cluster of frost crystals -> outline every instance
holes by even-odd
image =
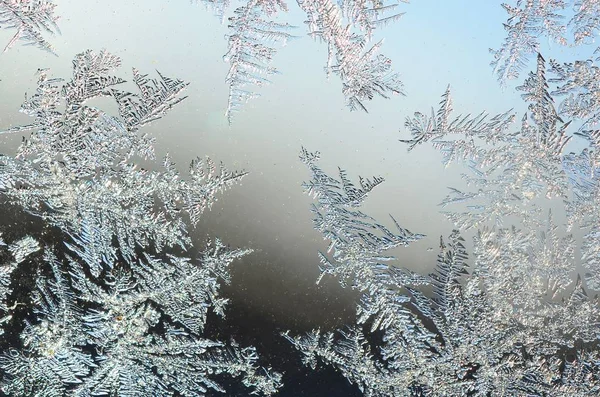
[[[462,175],[467,183],[475,188],[465,191],[453,187],[442,203],[444,207],[451,204],[468,203],[464,211],[447,212],[448,217],[461,229],[483,226],[491,221],[500,227],[506,220],[516,219],[527,225],[540,225],[540,216],[544,211],[543,206],[548,203],[539,199],[565,201],[570,197],[570,186],[562,165],[565,148],[571,138],[567,133],[569,122],[565,123],[555,110],[552,98],[546,89],[545,60],[539,55],[536,73],[532,73],[518,89],[524,91],[523,99],[529,103],[530,113],[522,116],[519,131],[513,132],[509,128],[514,124],[515,116],[509,112],[490,117],[484,112],[476,116],[454,116],[449,88],[444,94],[438,110],[429,116],[419,112],[406,120],[405,125],[413,137],[409,140],[401,140],[409,145],[410,151],[420,144],[431,141],[432,146],[440,151],[445,165],[457,161],[466,163],[470,173]]]
[[[563,64],[552,60],[550,70],[554,76],[548,82],[557,84],[551,94],[564,98],[558,107],[559,114],[565,118],[569,118],[575,121],[579,127],[574,135],[585,140],[588,145],[582,150],[576,153],[568,153],[563,158],[563,166],[572,188],[572,198],[568,204],[568,220],[570,227],[582,230],[584,234],[582,243],[579,248],[581,252],[581,264],[586,269],[585,278],[588,286],[596,290],[600,290],[600,230],[599,226],[600,218],[596,210],[600,204],[600,180],[599,176],[600,152],[600,133],[597,126],[600,121],[600,107],[597,99],[600,88],[598,84],[600,77],[595,61],[591,60]]]
[[[202,252],[197,264],[192,264],[189,258],[169,256],[164,260],[145,254],[135,271],[119,268],[108,271],[100,281],[87,276],[81,258],[67,254],[64,259],[66,266],[48,250],[45,258],[52,270],[52,276],[38,278],[38,290],[34,298],[38,320],[35,324],[28,323],[21,336],[24,349],[8,351],[0,360],[5,376],[2,390],[10,395],[23,396],[39,393],[54,396],[70,395],[79,396],[113,395],[134,396],[169,396],[173,395],[202,396],[210,389],[225,392],[211,377],[220,374],[243,377],[244,384],[253,388],[252,393],[269,395],[275,393],[281,377],[255,365],[258,357],[254,347],[242,348],[233,343],[229,346],[200,337],[209,307],[221,315],[225,301],[218,294],[218,282],[221,277],[227,281],[227,268],[232,261],[246,254],[248,250],[230,250],[217,240]]]
[[[345,1],[341,3],[342,9],[338,8],[332,0],[299,0],[298,3],[308,17],[309,35],[326,43],[328,47],[328,56],[326,68],[327,73],[333,72],[341,78],[343,86],[342,90],[348,105],[351,110],[359,109],[367,111],[364,102],[373,98],[376,94],[387,99],[389,93],[402,94],[403,87],[398,75],[391,70],[391,60],[382,54],[378,54],[382,41],[369,46],[369,40],[373,29],[385,20],[377,19],[379,15],[365,2],[355,2]],[[343,18],[344,14],[355,24],[367,33],[358,34],[351,31]],[[402,14],[398,14],[385,21],[396,19]],[[365,18],[367,14],[372,14],[371,18]]]
[[[0,245],[9,255],[10,260],[0,262],[0,336],[4,333],[3,324],[12,319],[11,311],[14,310],[18,302],[9,304],[8,299],[9,295],[13,290],[11,285],[12,281],[11,277],[14,271],[20,263],[24,262],[30,255],[36,252],[40,249],[39,243],[33,237],[29,236],[20,239],[9,245],[5,243],[0,233]]]
[[[506,36],[500,48],[495,50],[490,50],[494,58],[491,64],[499,80],[504,83],[509,79],[514,79],[518,77],[521,70],[528,66],[528,60],[541,51],[540,44],[543,39],[563,45],[593,45],[600,31],[600,1],[596,0],[514,0],[511,4],[502,4],[509,17],[504,26]]]
[[[546,79],[544,75],[545,69],[542,57],[538,56],[538,75],[536,79],[529,78],[524,87],[529,91],[526,98],[535,102],[531,111],[540,114],[534,121],[541,127],[555,123],[564,125],[565,132],[553,136],[556,149],[562,148],[571,137],[566,135],[566,124],[562,120],[571,120],[577,128],[572,135],[587,141],[587,147],[576,153],[560,153],[561,168],[556,167],[556,179],[568,180],[569,191],[566,197],[568,227],[582,230],[584,236],[580,247],[581,256],[578,260],[585,270],[584,277],[588,286],[596,290],[600,289],[600,262],[597,258],[600,252],[598,220],[596,208],[600,204],[599,198],[598,170],[600,134],[598,130],[600,119],[600,103],[598,99],[600,76],[597,59],[578,60],[565,63],[550,59],[550,78]],[[542,9],[567,10],[571,5],[574,13],[566,25],[562,24],[561,33],[572,30],[574,43],[597,47],[594,43],[600,24],[600,2],[593,0],[582,0],[570,2],[551,1],[547,2],[528,1],[526,8],[533,14],[540,13]],[[551,98],[562,99],[555,108]],[[511,54],[521,54],[515,50]],[[560,162],[557,157],[556,166]],[[538,89],[534,87],[536,81]]]
[[[259,366],[256,349],[202,338],[209,310],[223,317],[227,299],[220,297],[219,286],[229,281],[229,265],[251,251],[227,248],[218,238],[210,241],[195,261],[184,255],[192,244],[186,230],[186,217],[195,225],[203,211],[210,207],[218,193],[238,182],[246,173],[229,171],[208,159],[193,160],[187,177],[182,177],[168,156],[151,171],[136,166],[135,157],[154,161],[153,140],[139,130],[161,117],[183,99],[180,95],[187,83],[161,75],[155,80],[133,69],[133,81],[140,93],[125,92],[116,87],[125,81],[110,72],[121,64],[119,58],[108,53],[87,51],[75,56],[73,78],[66,83],[41,70],[37,91],[23,103],[21,111],[33,118],[32,124],[5,132],[32,131],[15,156],[0,157],[0,192],[6,199],[48,223],[65,237],[62,245],[44,247],[43,263],[34,274],[19,274],[18,277],[35,277],[35,291],[31,292],[34,316],[26,316],[16,303],[9,307],[6,303],[11,298],[10,282],[27,256],[40,249],[39,243],[30,236],[3,246],[14,261],[0,268],[0,321],[14,329],[24,324],[19,342],[0,356],[0,390],[10,396],[86,396],[203,396],[209,389],[226,392],[213,377],[220,375],[238,376],[251,394],[272,395],[280,386],[281,375]],[[85,104],[95,97],[112,98],[118,106],[118,116]]]
[[[570,275],[580,263],[585,270],[583,274],[588,286],[597,291],[600,287],[600,268],[598,258],[600,250],[597,207],[600,203],[600,187],[598,177],[598,148],[600,133],[589,128],[595,123],[589,116],[593,112],[592,93],[585,88],[595,77],[581,78],[578,67],[551,61],[550,72],[558,77],[547,79],[545,60],[539,54],[537,68],[518,89],[524,91],[523,97],[529,104],[530,115],[524,115],[518,132],[509,132],[508,123],[499,132],[496,121],[508,119],[506,115],[497,115],[489,121],[482,121],[483,128],[474,128],[471,117],[451,116],[447,91],[438,114],[429,118],[420,113],[408,119],[405,124],[412,134],[412,139],[407,141],[413,149],[417,143],[428,141],[442,152],[445,162],[460,161],[468,165],[470,173],[463,176],[472,188],[467,191],[453,187],[442,205],[466,203],[466,210],[447,211],[448,217],[460,228],[478,228],[481,235],[495,235],[491,240],[499,241],[511,234],[508,241],[519,241],[514,247],[536,238],[535,233],[545,231],[535,251],[548,257],[526,273],[539,273],[544,280],[549,277],[558,293],[564,290]],[[548,213],[548,207],[554,207],[560,211],[557,215],[566,218],[562,235],[568,230],[584,235],[578,247],[573,237],[567,235],[560,237],[559,226]],[[521,224],[527,229],[510,232],[506,229],[486,230],[482,228],[492,221],[498,229],[505,223]],[[578,152],[567,152],[568,145],[574,136],[583,139],[588,144]],[[581,125],[572,135],[567,132],[572,121],[564,122],[567,117]],[[553,98],[559,95],[569,95],[556,109]],[[525,257],[531,258],[531,247],[522,252]],[[551,92],[550,83],[558,83],[557,88]],[[510,260],[510,267],[515,269],[514,260]],[[487,237],[480,240],[485,244]]]
[[[16,29],[16,32],[4,49],[4,52],[8,51],[17,41],[23,41],[25,45],[31,45],[47,51],[54,54],[54,48],[44,37],[42,33],[48,33],[53,34],[60,31],[56,23],[59,18],[54,15],[54,8],[57,6],[50,0],[2,0],[0,3],[0,27],[5,28]]]
[[[378,0],[343,0],[336,2],[329,0],[297,0],[297,5],[307,16],[308,35],[325,43],[328,48],[328,57],[326,67],[327,74],[333,73],[339,76],[343,84],[342,90],[350,110],[361,109],[367,111],[366,102],[377,96],[388,98],[390,94],[402,94],[403,86],[397,73],[392,70],[391,60],[379,52],[382,42],[371,43],[374,31],[379,27],[399,19],[403,14],[395,11],[397,3]],[[276,52],[273,45],[276,41],[284,44],[293,37],[289,32],[294,26],[278,22],[274,19],[280,11],[288,12],[288,5],[282,0],[248,0],[245,4],[235,9],[232,16],[228,18],[231,34],[228,35],[228,51],[224,58],[231,65],[226,80],[229,87],[229,97],[226,115],[230,124],[234,112],[250,99],[259,96],[247,86],[261,86],[269,82],[268,77],[279,72],[269,64]],[[223,17],[229,5],[228,1],[203,0]]]
[[[162,163],[162,171],[144,169],[129,161],[135,156],[150,160],[154,159],[153,138],[138,131],[145,125],[160,118],[184,98],[179,96],[188,83],[160,75],[158,79],[151,79],[134,69],[133,80],[140,94],[118,90],[117,86],[125,81],[110,74],[111,70],[120,65],[120,59],[104,51],[97,54],[87,51],[75,56],[73,79],[63,84],[62,79],[50,78],[46,71],[41,71],[35,94],[27,98],[20,110],[34,119],[30,125],[16,127],[5,132],[32,131],[20,146],[16,157],[0,156],[0,191],[14,203],[74,236],[102,248],[97,252],[88,252],[90,269],[96,277],[102,269],[101,261],[110,267],[115,258],[112,242],[116,236],[123,257],[128,261],[135,256],[135,247],[146,248],[151,246],[159,252],[165,247],[187,247],[190,243],[181,213],[186,212],[194,225],[204,210],[211,207],[216,195],[239,181],[246,173],[229,171],[223,165],[217,166],[210,158],[191,161],[188,178],[183,178],[168,155]],[[119,116],[114,116],[85,103],[95,97],[112,97],[118,106]]]
[[[600,365],[598,345],[600,341],[600,301],[594,291],[600,290],[600,219],[596,212],[600,201],[597,146],[600,135],[595,131],[579,131],[591,143],[578,153],[567,153],[567,145],[572,137],[550,94],[545,60],[539,55],[537,67],[519,88],[530,108],[513,133],[515,116],[509,112],[491,117],[485,113],[454,117],[449,89],[443,96],[438,110],[408,118],[405,124],[413,138],[403,141],[412,150],[428,142],[441,152],[445,166],[459,161],[470,171],[463,176],[470,188],[453,188],[441,204],[451,209],[446,213],[457,229],[446,239],[441,239],[436,269],[431,275],[420,275],[395,265],[386,251],[421,238],[395,224],[399,232],[390,231],[359,210],[363,200],[382,179],[360,179],[357,187],[341,169],[337,179],[326,174],[316,163],[318,155],[303,151],[301,157],[313,176],[304,188],[316,198],[314,227],[330,242],[329,254],[320,254],[322,275],[332,275],[361,292],[355,325],[336,333],[315,331],[303,336],[284,335],[303,355],[305,364],[314,368],[319,362],[334,366],[368,396],[453,395],[485,396],[494,395],[533,395],[537,396],[590,395],[600,394]],[[468,253],[461,234],[474,234],[472,253]]]
[[[271,3],[267,1],[251,0],[247,4],[236,9],[233,16],[229,18],[229,28],[233,31],[228,37],[228,51],[224,58],[231,65],[226,80],[229,87],[228,107],[226,113],[229,123],[231,123],[233,113],[244,103],[258,95],[244,87],[251,85],[260,86],[270,81],[266,77],[279,72],[269,65],[275,52],[274,48],[268,46],[266,42],[281,41],[284,45],[292,36],[287,31],[291,29],[292,25],[266,20],[265,16],[274,15],[279,9],[287,10],[285,3],[275,2]]]

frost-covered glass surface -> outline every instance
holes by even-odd
[[[589,0],[440,1],[278,0],[221,1],[157,0],[0,0],[0,41],[5,47],[0,64],[0,291],[0,396],[595,396],[600,394],[600,79],[597,37],[600,29],[600,2]]]

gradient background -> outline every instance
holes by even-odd
[[[122,68],[115,73],[129,81],[131,66],[151,75],[157,68],[162,74],[190,82],[186,99],[162,119],[145,129],[157,138],[157,153],[160,158],[168,151],[183,172],[193,157],[207,155],[231,168],[250,171],[243,183],[224,194],[191,234],[200,245],[206,235],[217,236],[230,245],[255,248],[256,252],[232,266],[232,283],[224,292],[231,300],[227,319],[209,322],[209,334],[224,341],[233,336],[242,344],[254,344],[275,370],[286,371],[284,396],[310,395],[347,396],[357,392],[332,370],[316,373],[299,369],[299,356],[275,333],[289,328],[295,334],[317,327],[328,330],[354,322],[355,295],[327,278],[317,287],[318,267],[317,252],[327,247],[318,232],[312,230],[311,199],[302,193],[301,183],[310,176],[298,157],[301,146],[322,153],[321,167],[334,173],[340,165],[353,177],[379,175],[387,181],[373,192],[363,210],[388,226],[388,212],[410,231],[427,234],[428,238],[396,252],[399,265],[426,273],[434,267],[440,233],[447,236],[453,226],[437,212],[447,186],[460,185],[460,167],[443,168],[438,154],[425,146],[408,153],[399,139],[409,137],[403,126],[405,118],[416,111],[429,112],[450,83],[457,113],[503,112],[513,107],[520,115],[527,108],[513,88],[523,79],[503,90],[492,73],[488,48],[498,48],[504,37],[505,12],[497,1],[460,0],[452,1],[417,0],[397,7],[406,13],[399,22],[378,31],[375,39],[386,37],[381,51],[391,59],[405,84],[406,97],[396,96],[390,100],[376,99],[367,104],[370,113],[350,112],[345,106],[338,77],[325,77],[326,46],[307,37],[303,14],[295,2],[288,3],[290,11],[279,19],[297,26],[296,38],[280,49],[272,64],[282,72],[271,79],[273,84],[256,90],[262,95],[235,114],[233,125],[228,126],[225,117],[228,91],[224,80],[230,66],[221,59],[227,50],[227,26],[210,10],[189,0],[56,0],[61,35],[49,38],[60,57],[18,44],[0,57],[0,130],[29,121],[17,112],[25,92],[34,92],[37,68],[51,68],[53,76],[70,79],[72,56],[87,49],[98,51],[103,48],[122,58]],[[1,153],[12,154],[22,136],[0,136]],[[0,44],[7,43],[15,31],[0,30]],[[562,57],[562,47],[544,53],[546,57]],[[104,109],[116,113],[116,106],[101,102]],[[231,394],[244,395],[243,391],[230,390]],[[227,15],[240,4],[234,2]]]

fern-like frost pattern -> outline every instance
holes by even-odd
[[[122,61],[111,53],[87,51],[75,56],[71,81],[50,77],[48,70],[40,70],[37,91],[23,103],[21,110],[34,120],[28,125],[13,128],[3,133],[31,132],[13,157],[4,155],[0,160],[1,193],[9,201],[42,220],[64,237],[61,246],[43,246],[30,236],[2,245],[11,261],[0,266],[0,322],[17,328],[16,318],[24,321],[19,343],[0,356],[0,390],[8,395],[81,396],[203,396],[210,390],[227,391],[213,379],[217,375],[238,376],[251,394],[272,395],[281,384],[281,375],[259,365],[256,348],[206,339],[202,336],[209,311],[224,317],[227,300],[219,295],[220,284],[229,282],[229,264],[251,252],[247,249],[231,249],[218,239],[211,239],[195,261],[184,254],[193,246],[185,224],[195,225],[204,211],[210,208],[219,193],[237,183],[246,173],[231,171],[207,158],[192,160],[187,177],[182,176],[168,155],[150,169],[139,168],[134,159],[155,160],[153,139],[140,130],[159,119],[185,98],[180,95],[188,83],[159,74],[153,79],[133,68],[133,81],[139,93],[126,92],[117,88],[125,81],[111,73]],[[43,253],[35,278],[35,290],[30,293],[35,315],[24,318],[12,301],[11,279],[26,259],[41,249]],[[99,97],[113,98],[119,111],[117,116],[86,104],[88,100]]]
[[[342,92],[350,109],[367,111],[367,102],[377,96],[388,98],[393,94],[403,94],[403,85],[398,74],[392,70],[392,60],[379,52],[383,41],[372,42],[373,32],[380,27],[398,20],[404,13],[396,11],[398,4],[379,1],[346,0],[338,2],[327,0],[298,0],[297,4],[307,17],[308,36],[327,44],[328,56],[325,69],[328,76],[333,73],[342,80]],[[274,42],[285,44],[294,37],[289,33],[293,26],[276,21],[277,14],[288,11],[288,5],[282,0],[250,0],[243,6],[236,8],[228,19],[231,32],[228,36],[228,51],[224,58],[230,65],[226,79],[229,89],[229,95],[226,116],[230,124],[235,112],[249,100],[259,96],[251,87],[270,83],[269,77],[280,72],[270,64],[276,52]],[[222,1],[204,1],[222,17],[229,3]]]
[[[44,37],[44,33],[49,34],[60,33],[57,23],[58,17],[54,15],[54,10],[56,6],[51,0],[2,0],[0,3],[0,27],[4,28],[17,29],[14,35],[4,48],[4,52],[8,51],[17,42],[21,41],[26,45],[35,46],[56,55],[54,48]]]
[[[303,150],[301,159],[310,169],[311,179],[304,188],[315,197],[314,226],[330,244],[330,254],[320,254],[322,275],[334,275],[342,285],[360,290],[356,324],[333,333],[316,330],[300,337],[284,333],[284,337],[302,353],[304,363],[314,368],[320,363],[336,367],[347,380],[357,385],[366,396],[461,395],[470,396],[511,395],[561,396],[566,395],[596,395],[600,390],[599,365],[597,349],[600,308],[597,292],[599,282],[597,213],[596,132],[587,130],[569,133],[568,112],[558,110],[548,84],[546,60],[538,54],[537,67],[518,89],[530,108],[518,124],[512,111],[492,116],[486,114],[454,116],[450,90],[445,91],[438,109],[408,117],[405,124],[412,137],[402,141],[413,151],[426,142],[440,151],[444,165],[459,163],[466,166],[464,177],[470,190],[453,187],[442,205],[456,228],[447,238],[442,238],[435,271],[424,277],[394,264],[396,258],[385,254],[388,249],[414,243],[423,236],[406,231],[393,221],[400,233],[393,233],[359,210],[365,198],[383,179],[360,180],[357,188],[341,169],[339,179],[331,178],[317,165],[318,155]],[[576,154],[566,150],[572,137],[585,137],[589,145]],[[472,253],[468,253],[463,234],[473,234]],[[550,72],[556,72],[556,62],[551,62]],[[556,81],[573,77],[569,72]],[[580,244],[575,231],[582,237]]]
[[[563,46],[569,45],[578,46],[594,44],[600,30],[600,20],[597,16],[600,12],[600,2],[596,0],[515,0],[513,4],[503,3],[502,6],[508,15],[508,19],[504,25],[506,36],[500,48],[490,50],[493,56],[492,65],[500,83],[505,83],[509,80],[518,78],[521,71],[529,67],[529,60],[541,51],[540,44],[545,39]]]

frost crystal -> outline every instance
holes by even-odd
[[[504,25],[507,34],[501,47],[496,50],[490,50],[494,58],[491,64],[500,81],[504,83],[508,79],[514,79],[518,77],[520,71],[528,65],[528,59],[540,52],[540,38],[545,37],[550,41],[563,45],[567,45],[571,43],[575,45],[592,44],[600,31],[600,2],[596,0],[516,0],[516,5],[502,4],[509,16],[508,20]]]
[[[309,34],[314,38],[318,38],[327,44],[328,48],[327,73],[332,72],[339,75],[343,84],[343,93],[351,110],[360,109],[367,111],[363,102],[372,99],[376,94],[385,98],[391,93],[402,94],[402,85],[397,74],[391,71],[391,60],[383,55],[377,53],[383,41],[375,44],[365,51],[364,48],[368,46],[368,40],[366,36],[350,32],[350,26],[343,23],[342,12],[331,0],[301,0],[297,2],[308,17]],[[352,21],[363,26],[366,21],[359,16],[370,11],[366,3],[355,3],[349,14],[357,19]],[[367,32],[370,37],[373,25],[367,24]],[[351,2],[343,2],[348,7]],[[368,20],[371,24],[378,21]]]
[[[53,14],[56,6],[51,0],[2,0],[0,3],[0,26],[4,28],[9,28],[18,30],[3,50],[7,51],[18,41],[22,41],[27,45],[33,45],[49,52],[55,54],[54,49],[50,43],[43,37],[42,32],[53,34],[60,31],[56,23],[59,18]]]
[[[35,119],[31,125],[14,128],[6,132],[32,131],[19,148],[16,158],[0,157],[0,186],[7,197],[33,214],[40,216],[68,233],[102,248],[104,265],[111,266],[115,257],[111,249],[113,237],[117,238],[122,255],[128,260],[135,256],[135,246],[146,248],[151,244],[159,251],[166,246],[187,247],[190,242],[181,214],[183,209],[195,224],[204,210],[210,207],[216,195],[241,179],[246,173],[228,171],[222,164],[218,170],[212,160],[197,159],[190,164],[189,179],[182,178],[168,156],[164,159],[162,172],[143,169],[128,161],[135,156],[154,160],[153,138],[138,132],[145,125],[160,118],[184,98],[178,96],[187,84],[158,74],[161,79],[151,80],[134,69],[134,81],[141,94],[121,91],[113,87],[125,81],[109,74],[111,70],[121,64],[118,58],[104,51],[98,54],[89,51],[75,56],[73,79],[60,87],[61,79],[49,78],[46,71],[40,72],[37,91],[22,106],[21,111]],[[119,106],[119,117],[112,116],[102,110],[87,106],[84,102],[99,96],[113,97]],[[98,254],[88,250],[85,256],[93,275],[98,275],[101,269]]]
[[[179,95],[188,84],[159,74],[159,79],[151,79],[134,69],[132,78],[140,94],[125,92],[115,87],[125,81],[109,73],[121,64],[118,58],[104,51],[98,54],[88,51],[75,57],[73,79],[65,84],[41,70],[36,93],[25,101],[20,110],[35,119],[31,125],[14,128],[6,132],[32,131],[18,150],[17,157],[2,156],[0,160],[0,191],[6,198],[57,228],[65,240],[60,247],[44,247],[44,263],[36,270],[36,290],[31,293],[35,316],[25,318],[19,346],[13,346],[0,357],[0,391],[12,396],[44,395],[109,396],[203,396],[209,389],[226,392],[212,377],[222,374],[240,378],[251,394],[272,395],[281,384],[281,375],[259,366],[256,349],[202,338],[209,310],[223,317],[227,300],[219,295],[220,283],[229,281],[229,264],[252,251],[230,249],[217,239],[209,243],[196,261],[168,251],[175,248],[184,253],[191,245],[183,213],[195,224],[203,212],[213,204],[216,195],[239,181],[246,173],[231,172],[207,158],[192,161],[187,179],[182,177],[168,156],[162,162],[162,171],[139,168],[131,161],[138,157],[154,160],[153,140],[139,130],[160,118],[184,98]],[[29,236],[7,246],[15,262],[0,267],[0,323],[16,322],[17,316],[3,313],[10,310],[4,297],[10,295],[10,273],[30,254],[40,249],[40,244]],[[115,117],[85,102],[100,95],[116,100],[119,114]]]
[[[537,396],[596,395],[600,392],[600,363],[597,346],[600,339],[600,300],[589,292],[600,289],[599,238],[597,209],[600,187],[597,170],[598,133],[594,130],[577,133],[589,140],[589,146],[577,153],[566,153],[569,124],[556,109],[546,76],[546,61],[539,55],[537,67],[519,88],[530,107],[516,132],[510,132],[515,117],[509,112],[491,117],[484,113],[474,116],[454,116],[449,90],[443,95],[440,107],[429,116],[418,112],[405,123],[413,138],[405,141],[411,151],[427,141],[441,151],[445,166],[455,162],[466,164],[470,172],[464,176],[472,190],[452,189],[442,205],[452,208],[447,214],[457,227],[446,240],[441,238],[436,270],[426,277],[393,265],[394,259],[384,251],[417,240],[421,235],[410,233],[394,222],[400,233],[393,233],[359,210],[363,200],[382,179],[361,180],[356,188],[341,169],[339,180],[329,176],[316,165],[317,155],[303,150],[301,157],[313,176],[304,188],[318,200],[313,206],[314,226],[330,243],[331,255],[321,254],[321,273],[336,276],[342,285],[349,285],[361,292],[356,324],[336,333],[316,331],[300,336],[283,335],[303,356],[304,363],[314,368],[318,362],[333,366],[368,396],[449,395],[487,396],[492,395],[533,395]],[[461,234],[474,232],[472,255],[468,253]]]
[[[285,8],[285,4],[274,4],[255,0],[251,0],[247,5],[236,9],[233,16],[229,18],[229,28],[233,31],[229,38],[229,49],[224,59],[231,64],[226,80],[229,86],[229,97],[226,115],[230,124],[232,119],[232,112],[236,111],[241,105],[250,99],[254,98],[258,95],[243,88],[248,85],[260,86],[270,81],[265,77],[277,73],[276,69],[268,65],[275,53],[275,49],[262,43],[264,41],[281,41],[284,45],[292,36],[287,32],[292,26],[263,19],[262,14],[266,11],[268,15],[275,13],[279,7]]]
[[[561,64],[555,61],[551,61],[551,66],[550,70],[554,77],[548,80],[559,85],[552,93],[556,96],[562,96],[567,97],[560,103],[559,110],[561,114],[572,119],[578,119],[582,121],[579,131],[584,136],[596,129],[600,119],[600,103],[597,98],[600,87],[600,73],[599,69],[591,59],[584,61],[577,61],[573,63]]]
[[[39,244],[32,236],[27,236],[8,245],[8,251],[13,260],[6,263],[0,263],[0,336],[4,333],[2,325],[12,319],[11,311],[16,307],[17,303],[9,307],[7,298],[12,291],[11,282],[11,276],[18,265],[27,259],[26,258],[40,249]],[[0,246],[6,246],[2,239],[0,233]]]
[[[344,170],[339,169],[339,180],[334,179],[322,171],[316,164],[319,158],[319,153],[310,153],[303,148],[300,158],[310,168],[312,175],[311,181],[303,185],[306,192],[318,200],[311,210],[315,215],[315,229],[319,231],[330,241],[328,252],[333,252],[333,261],[329,260],[325,254],[320,254],[323,274],[337,275],[343,283],[354,280],[358,289],[367,289],[369,281],[360,275],[372,276],[381,269],[376,262],[394,259],[381,256],[381,252],[400,246],[404,246],[423,237],[400,227],[393,217],[391,218],[398,231],[391,231],[358,209],[369,193],[378,185],[384,181],[382,177],[374,177],[372,180],[360,177],[358,188],[353,184]]]
[[[8,249],[11,253],[14,258],[15,262],[18,264],[22,262],[31,254],[39,250],[40,248],[39,243],[32,236],[28,236],[23,238],[8,246]]]
[[[352,110],[361,109],[367,111],[366,102],[377,96],[388,98],[390,94],[402,94],[403,87],[398,74],[392,71],[391,60],[379,52],[382,41],[370,44],[373,33],[376,28],[399,19],[404,14],[395,12],[397,4],[389,4],[385,1],[344,0],[339,2],[328,0],[297,0],[297,4],[307,17],[308,32],[310,36],[323,42],[328,46],[328,57],[326,67],[327,75],[334,73],[341,78],[343,85],[342,90],[348,106]],[[226,80],[229,87],[229,97],[226,115],[231,124],[232,114],[248,100],[259,96],[246,87],[250,85],[261,86],[269,82],[268,76],[279,72],[269,65],[276,51],[270,43],[277,42],[285,43],[294,36],[287,32],[293,27],[289,24],[277,22],[273,20],[278,12],[288,10],[287,4],[280,0],[250,0],[243,6],[235,9],[234,15],[228,18],[231,33],[228,37],[228,51],[224,58],[231,65]],[[223,14],[229,3],[225,1],[217,1],[205,0],[219,15]]]

